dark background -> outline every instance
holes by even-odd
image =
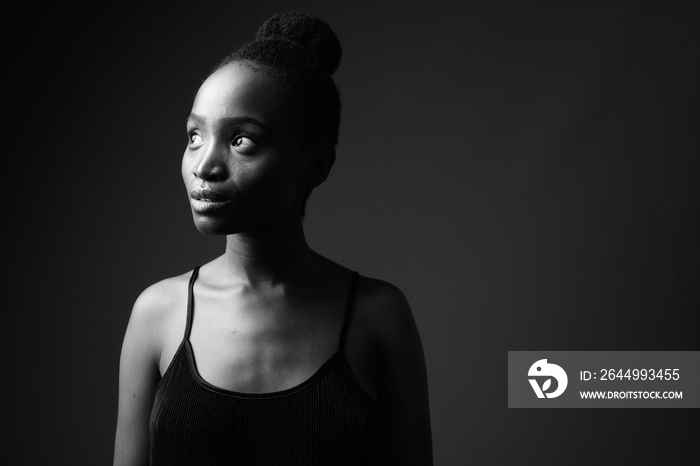
[[[10,181],[7,204],[9,299],[5,306],[2,344],[6,363],[3,377],[9,464],[111,464],[117,404],[118,357],[131,306],[140,291],[157,280],[183,273],[223,252],[224,238],[204,237],[194,228],[179,170],[185,143],[185,119],[200,82],[217,61],[253,35],[258,25],[275,11],[301,9],[321,16],[333,26],[345,50],[336,78],[345,104],[337,162],[328,181],[311,196],[305,227],[311,247],[343,265],[400,286],[409,299],[423,339],[429,373],[435,464],[692,464],[698,460],[698,410],[687,409],[509,410],[507,406],[507,350],[698,350],[698,136],[698,12],[689,2],[676,4],[552,2],[421,3],[227,2],[149,8],[145,3],[82,7],[34,5],[5,21],[21,26],[6,41],[7,108],[6,174]]]

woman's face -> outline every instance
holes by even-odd
[[[190,200],[196,227],[203,233],[226,234],[267,229],[300,216],[301,204],[306,188],[305,176],[306,164],[300,137],[302,127],[292,99],[281,94],[275,82],[263,71],[256,71],[245,64],[236,61],[214,72],[200,87],[187,122],[188,144],[182,160],[182,175]]]

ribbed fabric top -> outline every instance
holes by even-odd
[[[192,272],[189,285],[185,335],[173,359],[157,387],[150,419],[150,462],[152,466],[197,465],[289,465],[376,465],[380,460],[379,431],[379,406],[358,383],[345,358],[343,350],[359,274],[353,271],[338,349],[310,378],[298,385],[284,390],[266,393],[244,393],[225,390],[206,382],[198,373],[189,339],[193,318],[194,305],[193,286],[198,273],[198,266]]]

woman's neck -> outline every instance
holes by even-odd
[[[225,253],[222,257],[222,272],[236,281],[240,281],[252,287],[257,287],[261,285],[272,285],[289,281],[294,278],[299,278],[307,273],[315,254],[307,245],[300,218],[299,220],[279,225],[262,231],[238,233],[227,236]]]

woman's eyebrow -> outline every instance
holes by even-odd
[[[234,125],[251,124],[259,127],[265,131],[272,133],[272,129],[258,120],[252,117],[239,116],[241,117],[227,117],[220,120],[223,124],[230,125]],[[202,124],[206,124],[206,119],[198,115],[191,113],[187,118],[187,122],[192,121]]]

